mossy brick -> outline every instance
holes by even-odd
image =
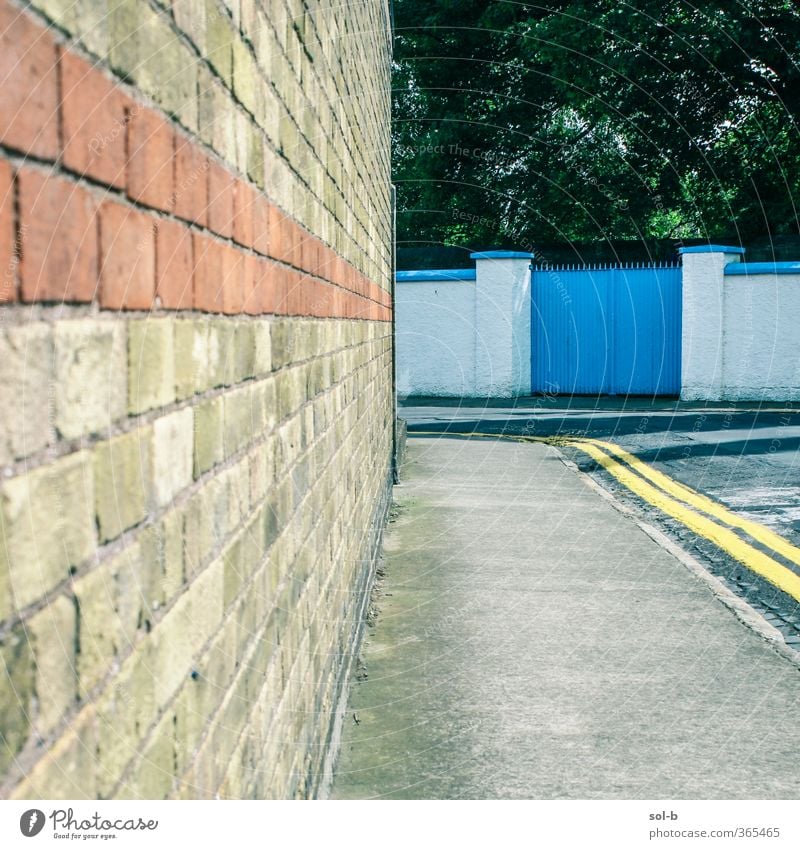
[[[100,444],[95,449],[94,468],[96,513],[99,535],[102,542],[112,540],[128,529],[142,522],[147,515],[152,476],[152,430],[148,427],[143,427]]]
[[[152,580],[142,572],[142,548],[136,543],[74,582],[73,588],[77,605],[78,632],[76,661],[78,694],[84,700],[97,684],[113,669],[120,659],[128,655],[136,643],[138,632],[146,632],[146,619],[151,615],[148,609],[152,589],[145,585]]]
[[[279,421],[284,421],[298,409],[305,398],[305,382],[302,369],[295,367],[284,371],[276,377],[277,405]]]
[[[209,324],[209,352],[208,365],[210,381],[213,388],[232,385],[236,382],[235,377],[236,368],[235,333],[234,321],[229,319],[218,319]]]
[[[226,459],[234,455],[259,435],[254,426],[252,396],[248,388],[227,392],[224,397],[224,418],[223,451]]]
[[[146,14],[138,33],[143,45],[147,45],[148,55],[140,66],[137,81],[143,91],[149,95],[169,114],[177,118],[186,129],[195,132],[198,127],[198,103],[197,96],[198,60],[188,46],[183,44],[164,16]]]
[[[202,55],[206,53],[206,36],[207,18],[205,2],[197,2],[197,0],[173,0],[172,5],[173,15],[177,26],[194,44]]]
[[[252,321],[236,321],[234,332],[235,358],[234,369],[234,379],[237,384],[253,377],[256,370],[255,365],[256,351],[255,332],[256,324]]]
[[[115,589],[111,572],[107,564],[103,564],[75,582],[74,591],[78,607],[78,650],[77,655],[78,695],[84,700],[110,670],[120,647],[121,631],[120,620],[114,609],[115,601]]]
[[[167,603],[179,592],[185,582],[183,562],[183,509],[175,509],[166,514],[162,520],[144,529],[137,539],[141,547],[142,593],[144,598],[148,600],[150,609],[154,612]]]
[[[59,800],[84,799],[91,800],[96,798],[97,790],[95,768],[95,758],[97,742],[94,707],[88,705],[70,724],[61,737],[46,750],[34,766],[30,769],[21,783],[15,786],[10,798],[24,800],[32,799]]]
[[[239,594],[245,581],[243,557],[242,537],[241,536],[230,544],[223,554],[224,572],[223,595],[223,605],[226,609]]]
[[[195,408],[194,451],[193,472],[195,479],[224,460],[223,440],[224,426],[224,396],[219,396],[197,404]]]
[[[0,729],[0,773],[4,774],[24,745],[30,734],[35,693],[35,665],[32,645],[23,625],[19,625],[0,639],[0,715],[3,719]]]
[[[224,559],[216,559],[193,582],[189,590],[192,608],[192,621],[189,634],[189,638],[195,654],[218,632],[223,622],[224,568]]]
[[[236,98],[253,116],[257,114],[256,97],[257,88],[264,84],[259,77],[255,61],[249,48],[243,40],[236,38],[232,43],[233,81],[233,91]]]
[[[231,164],[235,161],[236,146],[235,131],[235,106],[225,88],[209,70],[201,67],[198,71],[198,131],[202,140],[221,156],[223,160]]]
[[[44,736],[54,729],[71,708],[76,705],[77,691],[76,649],[77,637],[76,605],[72,597],[61,595],[51,600],[49,604],[30,619],[27,624],[29,638],[33,647],[35,660],[35,686],[38,709],[36,713],[35,726],[37,734]]]
[[[213,500],[214,488],[213,483],[194,494],[187,503],[183,511],[183,557],[185,576],[189,579],[202,568],[217,546],[217,537],[214,521]]]
[[[120,727],[128,726],[133,730],[131,735],[136,742],[142,738],[150,727],[157,712],[155,693],[154,670],[158,661],[152,634],[148,634],[122,662],[119,672],[109,683],[101,700],[109,693],[110,688],[115,688],[121,695],[120,704],[121,710],[118,718]]]
[[[75,34],[81,30],[79,11],[80,3],[76,3],[75,0],[35,0],[30,5],[41,12],[55,24],[71,34]]]
[[[161,719],[154,730],[146,747],[130,770],[130,776],[126,783],[126,795],[143,800],[163,799],[168,796],[176,776],[174,775],[175,751],[178,744],[175,733],[175,715],[168,711]]]
[[[273,322],[271,326],[271,341],[272,363],[273,369],[279,369],[292,362],[294,355],[294,335],[292,322],[285,319],[280,319]]]
[[[108,56],[112,69],[123,78],[134,82],[138,81],[142,64],[146,61],[147,55],[144,51],[146,45],[140,33],[140,29],[147,20],[158,14],[143,0],[108,0],[107,10],[108,34]]]
[[[210,387],[210,382],[208,374],[208,328],[209,324],[207,320],[177,320],[174,325],[175,386],[177,400],[184,400],[197,393],[205,392]]]
[[[261,398],[262,407],[264,411],[264,427],[270,431],[274,428],[277,422],[276,381],[275,377],[271,377],[259,382],[257,390],[260,394]]]
[[[258,377],[266,375],[271,371],[272,365],[271,342],[271,325],[269,321],[265,320],[258,320],[253,323],[253,341],[254,345],[253,366],[253,376]]]
[[[150,628],[155,611],[158,607],[158,595],[160,591],[161,565],[158,561],[146,561],[140,539],[138,539],[107,561],[108,569],[111,577],[113,593],[113,606],[119,629],[118,641],[115,646],[115,653],[125,655],[133,646],[137,639],[139,633],[146,633]]]
[[[52,590],[69,576],[70,570],[86,561],[96,550],[92,503],[94,503],[90,454],[83,450],[30,473],[4,481],[0,486],[0,575],[6,574],[7,591],[0,600],[0,619],[6,619],[15,609],[20,610]]]
[[[258,187],[265,188],[265,173],[264,140],[260,127],[254,124],[248,124],[247,149],[247,155],[246,172],[248,176]],[[258,100],[263,103],[263,96]]]
[[[161,407],[174,402],[176,394],[173,332],[172,321],[168,319],[143,319],[131,321],[128,326],[128,411],[132,414],[137,414]]]
[[[47,446],[53,439],[49,412],[50,396],[53,384],[53,343],[51,326],[41,321],[0,329],[0,466],[31,454]]]
[[[189,676],[195,647],[199,652],[200,646],[193,646],[191,638],[193,622],[191,599],[188,589],[176,601],[150,634],[149,639],[153,647],[153,663],[151,670],[154,680],[154,693],[156,709],[160,709],[166,706],[179,688],[182,681]]]
[[[162,523],[163,528],[164,546],[163,581],[163,594],[167,601],[175,595],[186,582],[183,545],[183,514],[175,511],[165,517]]]
[[[127,403],[127,367],[125,329],[123,322],[87,320],[57,322],[54,329],[55,353],[55,425],[62,438],[71,439],[101,432],[126,415]]]
[[[229,19],[219,8],[215,0],[205,0],[206,31],[205,36],[206,58],[230,90],[233,85],[233,64],[232,47],[235,36],[232,24]]]
[[[193,455],[195,434],[193,408],[185,408],[157,419],[153,423],[153,488],[156,504],[162,506],[169,504],[180,492],[192,482]]]
[[[127,767],[140,751],[140,744],[134,707],[138,700],[132,681],[132,663],[130,659],[123,667],[119,675],[113,679],[96,701],[97,748],[96,753],[96,777],[98,798],[103,799],[111,798],[113,791]]]
[[[259,445],[251,455],[249,459],[250,467],[249,479],[250,491],[250,502],[255,505],[260,503],[265,496],[271,479],[271,470],[268,464],[269,456],[263,445]]]

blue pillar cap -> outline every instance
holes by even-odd
[[[726,246],[709,244],[707,245],[701,245],[685,247],[679,249],[679,254],[696,253],[718,253],[739,254],[741,255],[745,253],[745,248],[734,246]]]
[[[523,259],[530,260],[534,259],[534,254],[527,252],[523,252],[500,250],[490,251],[471,253],[469,258],[474,260],[483,259]]]

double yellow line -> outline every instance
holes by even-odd
[[[800,549],[775,532],[756,522],[743,518],[721,504],[660,472],[613,443],[589,438],[564,436],[554,437],[512,436],[483,433],[469,435],[490,438],[503,438],[525,442],[539,442],[559,446],[568,446],[581,451],[589,456],[631,492],[679,522],[696,534],[709,540],[736,560],[796,600],[800,602],[800,576],[776,559],[748,542],[738,534],[742,532],[775,554],[800,567]]]

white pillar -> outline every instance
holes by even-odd
[[[740,261],[744,248],[715,245],[701,245],[681,249],[682,265],[682,335],[681,398],[688,400],[720,400],[722,396],[724,323],[724,269],[728,263]]]
[[[489,251],[470,255],[476,261],[475,370],[475,388],[477,397],[512,397],[531,394],[531,263],[534,255],[524,252],[502,251]]]

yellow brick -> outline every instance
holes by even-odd
[[[55,350],[56,380],[55,384],[56,426],[61,436],[70,439],[102,431],[126,414],[126,361],[124,324],[114,321],[79,320],[61,322],[55,326]]]
[[[95,551],[93,492],[89,452],[77,452],[29,474],[5,481],[0,487],[0,619],[6,619],[13,610],[22,608],[38,599],[68,577],[70,568],[79,566]]]
[[[52,442],[49,409],[49,398],[52,382],[53,346],[51,328],[44,322],[0,329],[0,465],[31,454]]]
[[[193,412],[191,408],[186,408],[155,420],[153,424],[153,485],[156,503],[161,507],[171,502],[192,480],[193,452],[195,434]]]
[[[29,638],[33,646],[35,659],[36,689],[38,707],[35,723],[36,733],[45,736],[58,724],[66,712],[75,705],[77,696],[77,685],[75,647],[76,643],[76,608],[73,600],[64,596],[58,596],[28,622],[27,627]]]
[[[146,319],[131,321],[128,328],[128,409],[131,414],[137,414],[172,403],[176,396],[173,345],[173,331],[171,319]]]
[[[101,541],[114,539],[126,530],[141,522],[147,514],[152,472],[152,432],[149,427],[139,429],[99,444],[95,450],[94,471],[97,522]]]
[[[50,749],[45,752],[19,785],[11,793],[12,799],[40,799],[49,800],[92,799],[96,797],[95,759],[96,741],[95,716],[93,707],[87,707]]]

